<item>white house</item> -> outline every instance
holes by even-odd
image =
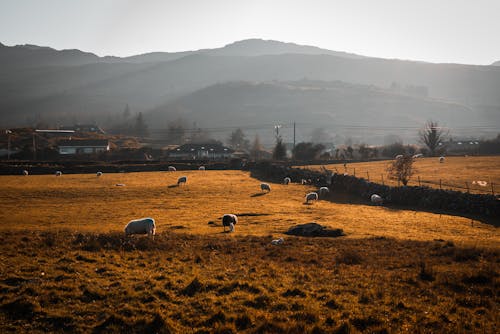
[[[105,139],[70,139],[66,140],[62,140],[58,142],[58,148],[59,154],[64,155],[89,154],[93,154],[102,152],[109,151],[110,147],[109,145],[109,141]]]

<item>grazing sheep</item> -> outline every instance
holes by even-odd
[[[271,188],[269,184],[267,183],[261,183],[261,185],[260,186],[262,191],[268,190],[266,191],[270,192],[271,190]]]
[[[23,170],[22,173],[25,177],[26,176],[30,174],[29,173],[27,170]]]
[[[60,171],[56,171],[55,174],[55,176],[62,176],[62,172]]]
[[[375,204],[380,205],[384,202],[383,201],[382,197],[377,194],[373,194],[371,197],[371,202]]]
[[[187,180],[187,176],[181,176],[183,177],[179,177],[177,183],[178,187],[179,186],[182,184],[186,184]]]
[[[238,220],[237,216],[234,214],[224,214],[222,218],[222,223],[225,233],[225,228],[228,227],[230,232],[234,232],[234,226],[237,224]]]
[[[285,177],[283,182],[286,186],[287,185],[291,182],[291,178],[289,177]]]
[[[328,187],[321,187],[319,190],[319,195],[322,196],[328,194],[330,190],[329,189]]]
[[[96,174],[97,177],[99,177],[103,175],[104,174],[100,171],[99,170]]]
[[[403,155],[399,154],[400,155],[396,155],[395,158],[396,160],[404,158],[403,157]]]
[[[281,238],[273,240],[271,242],[272,245],[280,245],[284,243],[284,240],[281,236]]]
[[[439,156],[439,161],[440,163],[444,163],[445,159],[445,157],[441,156],[440,158]]]
[[[416,154],[412,156],[413,159],[422,158],[423,156],[423,154],[421,153],[417,154]]]
[[[309,201],[316,200],[318,200],[318,194],[316,192],[313,192],[306,194],[305,199],[306,203],[309,203]]]
[[[114,185],[116,186],[120,186],[118,187],[124,186],[126,185],[122,183],[118,183],[116,184]]]
[[[302,185],[306,185],[307,184],[307,180],[305,179],[301,179],[301,183]]]
[[[168,166],[168,171],[176,171],[176,168],[173,166]]]
[[[204,166],[200,166],[198,169],[201,171],[204,171],[205,169],[205,167]]]
[[[132,220],[126,225],[125,230],[125,234],[126,236],[134,234],[146,234],[149,236],[154,236],[156,228],[155,224],[155,220],[152,218],[142,218],[140,219]]]

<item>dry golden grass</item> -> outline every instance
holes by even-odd
[[[439,181],[442,180],[442,189],[451,189],[463,191],[467,190],[466,181],[471,192],[478,193],[487,193],[491,194],[491,183],[493,183],[495,194],[500,193],[500,156],[492,156],[482,157],[470,156],[468,157],[446,157],[445,162],[439,163],[438,157],[416,159],[414,163],[415,174],[412,177],[408,185],[418,185],[418,177],[420,177],[421,184],[439,189]],[[383,178],[385,184],[393,185],[397,185],[397,181],[387,179],[387,167],[390,161],[376,161],[371,162],[347,163],[347,171],[342,164],[338,164],[324,165],[327,169],[341,173],[347,172],[348,174],[353,175],[355,170],[356,176],[366,178],[369,176],[371,181],[381,183]],[[487,181],[486,187],[471,183],[474,181]],[[318,169],[322,166],[305,166],[311,169]]]
[[[52,175],[34,176],[0,176],[0,230],[26,229],[39,230],[68,229],[74,231],[100,232],[123,231],[124,226],[131,218],[152,217],[156,219],[158,233],[168,233],[174,230],[196,234],[221,235],[220,218],[224,213],[241,214],[237,228],[238,235],[278,235],[293,225],[314,221],[323,225],[344,229],[349,238],[381,236],[418,240],[446,239],[461,244],[486,245],[498,245],[500,238],[494,227],[476,222],[471,227],[471,220],[463,217],[405,210],[399,210],[368,205],[334,203],[329,201],[319,201],[310,205],[304,204],[304,195],[315,188],[294,183],[289,185],[271,184],[272,190],[268,195],[260,191],[260,182],[250,177],[247,172],[235,171],[187,171],[183,172],[162,172],[105,174],[99,179],[94,175],[65,175],[58,177]],[[176,187],[176,180],[181,175],[188,175],[188,184]],[[209,225],[209,221],[215,221],[219,226]],[[124,187],[116,187],[116,183],[124,183]]]
[[[261,195],[259,181],[240,171],[171,172],[105,174],[99,179],[95,175],[31,176],[0,176],[0,333],[31,333],[35,332],[118,333],[170,332],[187,333],[247,333],[448,332],[476,332],[495,333],[500,325],[498,310],[500,305],[500,236],[496,227],[461,217],[328,201],[304,205],[304,194],[314,189],[310,186],[271,184],[272,192]],[[284,245],[274,246],[269,243],[293,225],[311,221],[344,230],[348,236],[337,238],[305,238],[285,236]],[[146,216],[156,218],[158,234],[153,241],[141,236],[125,239],[122,228],[130,219]],[[219,217],[226,213],[241,214],[234,234],[222,233]],[[174,186],[180,175],[188,175],[188,183],[180,187]]]

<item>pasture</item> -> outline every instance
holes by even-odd
[[[413,164],[414,174],[407,185],[414,186],[419,185],[418,179],[420,178],[421,185],[437,188],[441,185],[443,189],[450,189],[462,191],[467,191],[467,186],[469,187],[469,191],[475,193],[492,193],[491,183],[493,186],[495,194],[500,194],[500,156],[470,156],[466,157],[446,157],[444,163],[439,163],[438,157],[429,157],[416,159]],[[334,172],[350,174],[365,178],[369,177],[372,182],[382,183],[395,186],[397,181],[388,179],[387,174],[387,168],[390,161],[384,161],[363,162],[355,163],[347,163],[346,168],[341,164],[335,164],[325,165],[326,168]],[[310,169],[318,169],[322,166],[305,166]],[[478,184],[477,181],[483,181]]]
[[[495,227],[463,217],[381,207],[365,204],[337,203],[328,199],[304,205],[304,195],[315,188],[294,183],[284,185],[271,183],[272,192],[264,194],[260,189],[260,181],[241,171],[185,171],[177,172],[126,173],[92,175],[0,176],[0,327],[2,333],[61,331],[105,333],[112,332],[211,332],[288,333],[357,332],[447,332],[466,331],[496,332],[500,323],[498,309],[500,302],[499,255],[500,235]],[[312,221],[334,228],[342,228],[347,236],[338,238],[311,238],[293,237],[282,234],[291,226]],[[139,235],[125,240],[122,229],[130,219],[153,216],[157,225],[157,235],[153,241]],[[219,218],[225,213],[240,214],[235,233],[223,233]],[[186,185],[176,186],[177,178],[182,175],[189,177]],[[284,237],[286,243],[277,246],[269,244],[276,237]]]

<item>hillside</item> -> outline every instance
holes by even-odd
[[[449,106],[460,104],[471,111],[462,117],[461,111],[454,114],[453,122],[463,124],[472,120],[472,125],[485,124],[499,127],[500,96],[497,91],[500,86],[500,67],[451,64],[435,64],[419,62],[370,58],[312,47],[273,41],[247,40],[228,45],[222,48],[174,53],[153,53],[125,58],[104,58],[74,50],[57,51],[52,49],[32,46],[0,47],[0,88],[2,92],[0,103],[0,121],[8,126],[30,124],[40,119],[47,122],[96,121],[101,123],[110,122],[129,104],[134,112],[146,111],[170,104],[185,95],[184,102],[193,92],[218,83],[241,81],[255,82],[311,80],[330,81],[341,81],[358,85],[373,85],[386,89],[410,91],[430,100],[439,100]],[[421,119],[420,113],[434,114],[415,108],[398,110],[409,118]],[[369,108],[372,114],[386,113],[387,105],[375,104]],[[295,99],[296,109],[301,109],[308,102]],[[371,96],[360,96],[368,101],[372,101]],[[279,104],[268,107],[280,109]],[[230,117],[236,122],[241,122],[236,117]],[[255,124],[265,120],[255,119]]]
[[[465,106],[420,96],[411,95],[366,85],[355,85],[341,82],[302,81],[254,83],[246,82],[237,82],[218,84],[205,88],[157,108],[146,114],[146,118],[153,124],[165,124],[168,120],[181,118],[207,128],[230,126],[236,124],[243,127],[261,123],[270,124],[288,124],[296,122],[310,129],[325,128],[337,135],[350,136],[362,140],[382,143],[386,131],[372,132],[371,128],[353,132],[352,126],[386,129],[405,138],[416,136],[418,127],[424,124],[426,120],[433,118],[439,119],[449,127],[462,127],[477,120],[479,113],[473,113]],[[497,116],[494,121],[500,122]]]

